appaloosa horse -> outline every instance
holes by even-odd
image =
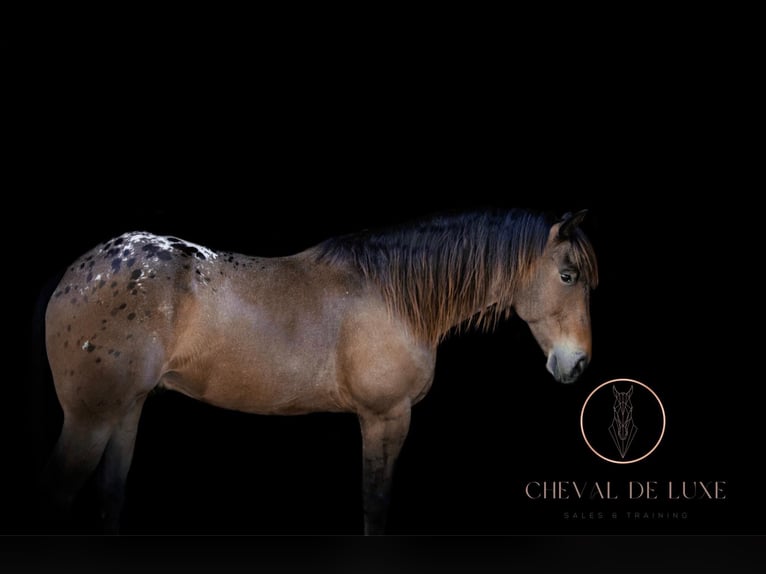
[[[216,251],[180,239],[141,232],[127,233],[94,248],[71,265],[50,299],[46,314],[46,347],[58,397],[64,414],[63,429],[42,478],[51,502],[58,509],[67,509],[88,478],[96,471],[105,528],[117,531],[141,411],[148,394],[155,388],[171,389],[219,407],[258,414],[298,414],[322,411],[355,413],[359,418],[363,440],[363,503],[366,533],[383,533],[394,464],[409,429],[411,408],[426,395],[432,383],[438,342],[453,328],[489,328],[514,311],[527,323],[547,358],[547,370],[563,384],[575,381],[589,362],[591,347],[589,293],[598,280],[593,248],[579,227],[584,211],[558,221],[524,210],[438,216],[393,229],[334,238],[290,257],[264,258]]]

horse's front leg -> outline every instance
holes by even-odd
[[[364,413],[359,415],[362,430],[363,448],[363,496],[365,531],[366,535],[380,534],[384,533],[390,498],[393,469],[409,429],[411,409],[408,401],[407,403],[385,413]]]

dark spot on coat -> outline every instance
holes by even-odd
[[[89,255],[84,258],[86,259],[84,260],[89,261],[93,259],[93,255]]]
[[[132,267],[135,263],[136,259],[135,257],[131,257],[133,258],[129,258],[126,262],[126,264],[129,268]]]
[[[117,307],[113,308],[111,312],[111,316],[115,316],[128,305],[125,304],[127,303],[123,303]]]
[[[104,287],[106,285],[106,281],[102,279],[99,283],[99,287]]]
[[[198,269],[195,269],[195,273],[198,275],[201,275],[201,273],[200,269],[196,268]]]
[[[111,265],[112,268],[115,273],[119,272],[120,270],[122,260],[120,258],[116,258],[112,260]]]
[[[84,262],[80,264],[79,269],[83,269],[85,267],[85,263]]]
[[[96,346],[89,342],[87,342],[85,346],[85,350],[90,353],[91,352],[93,352],[96,348]]]
[[[63,346],[65,347],[63,348],[67,348],[68,346],[68,341],[69,340],[65,341]]]
[[[114,248],[107,250],[107,255],[108,257],[112,257],[118,254],[120,249]]]
[[[133,338],[133,334],[127,334],[126,339],[130,339]]]
[[[101,358],[99,357],[98,356],[95,360],[96,363],[100,363],[101,362]]]
[[[118,351],[115,350],[113,354],[115,358],[119,357],[121,353],[122,352]]]
[[[60,291],[56,292],[54,296],[56,297],[60,297],[63,293],[63,292],[59,290]]]
[[[196,247],[183,243],[181,243],[173,246],[181,252],[185,256],[195,256],[199,258],[205,259],[204,255]]]
[[[130,249],[126,248],[123,251],[123,257],[127,257],[130,253]]]
[[[68,286],[64,289],[64,293],[67,294],[70,292],[71,287],[69,286]]]
[[[156,277],[156,273],[154,271],[150,271],[148,275],[150,279],[154,279]]]
[[[93,273],[91,272],[89,272],[87,276],[86,281],[91,282],[93,278]]]
[[[133,289],[131,292],[131,295],[137,295],[138,291],[137,289]]]
[[[131,320],[135,319],[136,315],[134,312],[131,312],[131,313],[127,315],[127,319],[130,320]]]
[[[123,243],[124,242],[124,238],[122,237],[120,237],[114,240],[114,245],[119,245]]]
[[[228,258],[228,262],[233,262],[234,260],[234,256],[229,256]]]
[[[190,265],[186,264],[184,264],[183,267],[184,269],[188,270],[190,269]]]
[[[89,268],[93,268],[95,264],[95,263],[96,262],[91,260],[88,265]]]
[[[134,281],[130,281],[127,285],[126,290],[132,290],[136,288],[137,287],[137,283]]]
[[[76,305],[77,301],[78,300],[74,297],[73,296],[70,300],[70,303],[74,305]]]
[[[118,284],[117,281],[113,281],[110,286],[110,287],[115,288],[117,285]]]
[[[131,279],[135,280],[139,278],[140,277],[142,273],[141,269],[135,269],[131,274]]]
[[[106,319],[102,319],[101,322],[103,324],[107,323],[109,321]]]
[[[165,250],[164,250],[157,252],[157,256],[162,260],[168,261],[172,259],[172,256],[170,252]]]
[[[67,332],[71,332],[71,324],[70,324],[68,325],[67,326]]]

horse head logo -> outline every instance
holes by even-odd
[[[631,400],[633,392],[632,384],[627,391],[622,392],[617,390],[616,385],[611,385],[615,399],[613,406],[613,418],[612,423],[609,428],[609,432],[612,439],[619,452],[622,459],[624,459],[638,429],[633,422],[633,407]]]
[[[621,378],[609,380],[597,386],[584,401],[580,416],[580,430],[587,446],[596,456],[610,463],[623,465],[635,463],[645,459],[657,449],[664,437],[666,425],[666,414],[659,396],[647,385],[637,380]],[[639,428],[634,422],[634,405],[639,411],[639,421],[642,425],[640,436],[638,432]],[[611,407],[612,414],[611,424],[607,423],[608,412]],[[616,450],[619,455],[609,456]]]

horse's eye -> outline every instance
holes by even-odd
[[[562,282],[568,285],[573,284],[575,281],[575,277],[576,276],[571,273],[565,272],[561,272],[560,275]]]

